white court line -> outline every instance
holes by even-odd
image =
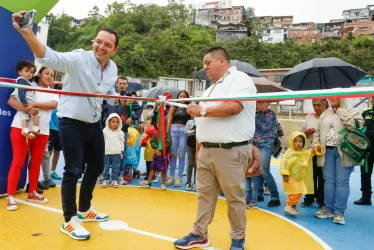
[[[315,234],[306,228],[299,224],[285,217],[270,211],[259,208],[259,210],[266,212],[286,221],[300,229],[310,236],[316,241],[326,250],[332,250],[332,248],[324,241]],[[197,195],[199,193],[195,192],[181,190],[167,189],[170,190],[180,192],[193,194]],[[139,188],[138,186],[125,186],[123,187],[128,187]],[[223,197],[219,197],[217,198],[225,200],[225,198]],[[151,187],[157,189],[159,188],[153,187]]]
[[[125,227],[127,228],[123,228],[120,230],[124,230],[139,234],[150,237],[167,241],[173,242],[177,240],[178,239],[174,238],[157,234],[148,232],[141,230],[129,227]],[[48,211],[57,213],[62,214],[63,214],[63,211],[61,210],[46,206],[18,199],[15,199],[17,202],[23,204],[37,208],[43,209]],[[207,248],[202,248],[200,249],[209,250],[220,250],[219,248],[209,247],[205,247]]]
[[[300,229],[310,236],[315,240],[326,250],[332,250],[332,248],[324,241],[315,234],[308,229],[301,225],[285,217],[270,211],[262,209],[259,208],[259,210],[266,212],[286,221]],[[136,233],[142,234],[147,236],[165,240],[170,241],[175,241],[176,239],[165,236],[160,235],[151,233],[136,229],[133,229],[129,227],[128,228],[124,230],[135,232],[131,230],[136,230]],[[17,199],[16,200],[17,202],[35,207],[62,214],[64,213],[60,210],[53,208],[37,204],[32,203],[25,201]],[[168,190],[198,195],[198,193],[196,192],[186,191],[182,190],[168,189]],[[126,186],[121,186],[119,187],[128,188],[139,188],[144,189],[144,187],[128,185]],[[209,248],[204,248],[204,250],[219,250],[219,249],[211,247],[207,247]],[[218,198],[225,200],[224,196]],[[158,189],[160,188],[152,187],[150,188],[154,189]],[[163,238],[158,238],[161,237]]]

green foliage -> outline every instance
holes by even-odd
[[[248,62],[259,68],[290,68],[299,63],[318,57],[337,57],[355,65],[372,74],[374,70],[374,39],[368,36],[356,38],[350,38],[343,40],[329,40],[323,44],[303,45],[297,45],[290,41],[278,44],[267,44],[258,42],[262,31],[266,28],[257,18],[253,17],[254,10],[249,8],[246,12],[246,20],[251,26],[251,36],[237,41],[231,41],[215,42],[215,30],[194,25],[192,20],[194,13],[187,10],[179,1],[169,0],[169,4],[165,6],[149,5],[136,5],[128,1],[123,3],[115,2],[108,5],[105,11],[106,18],[100,21],[89,16],[79,28],[70,26],[70,17],[65,14],[58,16],[52,14],[46,17],[50,25],[48,45],[58,51],[70,51],[74,49],[81,48],[88,50],[92,48],[92,41],[97,30],[102,26],[109,26],[117,30],[120,37],[118,53],[112,58],[116,63],[121,74],[133,77],[157,77],[162,76],[191,78],[195,67],[201,69],[204,52],[214,46],[222,46],[227,49],[231,58]],[[96,6],[90,11],[90,15],[100,12]]]

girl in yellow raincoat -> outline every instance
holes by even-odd
[[[298,215],[299,211],[295,208],[303,194],[310,194],[314,192],[312,158],[315,154],[319,155],[323,154],[321,146],[317,146],[317,150],[316,152],[312,149],[306,150],[307,145],[307,139],[305,134],[301,132],[295,131],[290,134],[289,146],[282,159],[280,173],[283,177],[284,191],[288,196],[287,204],[285,208],[285,212],[290,215]]]

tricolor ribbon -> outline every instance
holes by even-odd
[[[172,98],[172,94],[169,92],[165,92],[164,95],[160,96],[159,97],[160,103],[160,107],[158,111],[157,117],[158,123],[158,132],[157,136],[158,142],[158,148],[159,150],[163,150],[163,157],[166,157],[166,136],[165,117],[165,101]]]

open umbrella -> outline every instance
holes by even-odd
[[[257,93],[261,93],[278,92],[287,92],[288,90],[283,87],[279,84],[275,82],[271,81],[264,77],[251,77],[251,78],[254,83],[257,90]]]
[[[142,97],[149,98],[156,98],[161,95],[163,95],[166,91],[170,91],[172,94],[172,98],[174,99],[178,98],[178,94],[181,90],[178,89],[178,88],[166,86],[157,86],[145,91],[142,95]]]
[[[232,66],[236,66],[237,68],[237,70],[241,71],[247,74],[252,77],[262,77],[261,73],[251,64],[246,62],[244,62],[237,60],[230,60],[230,65]],[[204,69],[201,69],[201,70],[197,72],[195,76],[200,79],[203,79],[208,80],[208,78]]]
[[[332,58],[317,58],[297,65],[293,68],[285,75],[281,84],[285,88],[293,90],[316,90],[320,89],[343,88],[348,88],[356,85],[359,80],[367,74],[365,72],[350,64],[338,58],[330,57]]]

